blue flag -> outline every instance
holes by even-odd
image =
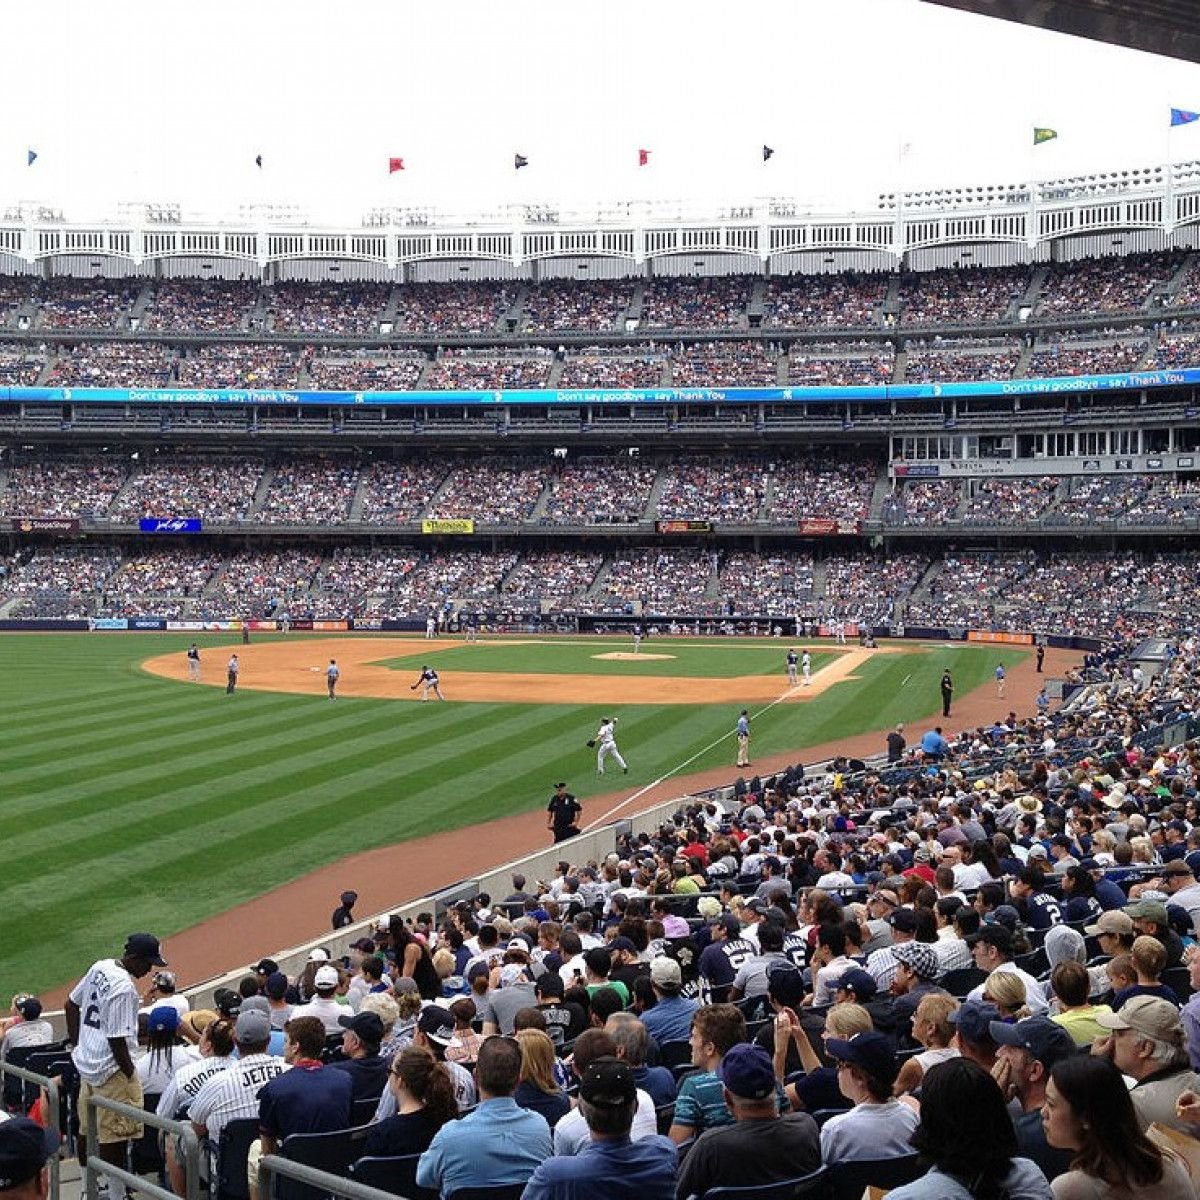
[[[1171,116],[1170,123],[1171,127],[1179,126],[1192,123],[1200,120],[1200,113],[1176,108],[1171,108]]]
[[[27,166],[32,166],[38,156],[37,152],[30,148],[27,152]]]

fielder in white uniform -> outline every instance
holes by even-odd
[[[607,757],[613,757],[624,773],[628,773],[628,766],[620,753],[615,741],[615,726],[617,718],[603,718],[594,738],[597,749],[597,771],[600,776],[605,774],[604,762]]]
[[[436,637],[437,622],[435,616],[431,615],[427,617],[426,623],[425,636],[427,640],[432,640]]]
[[[801,670],[804,686],[809,686],[811,682],[811,656],[807,648],[803,653],[801,659]]]

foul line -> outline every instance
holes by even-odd
[[[736,738],[736,730],[732,730],[713,741],[694,754],[637,791],[585,826],[580,831],[586,833],[608,822],[618,813],[644,796],[653,789],[681,772],[698,759],[730,738]],[[797,686],[789,689],[759,710],[751,714],[751,720],[756,719],[776,706],[801,689]]]

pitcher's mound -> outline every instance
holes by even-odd
[[[609,652],[590,656],[595,659],[622,661],[657,660],[665,660],[674,659],[676,655],[657,653]]]

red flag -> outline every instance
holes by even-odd
[[[403,158],[397,157],[390,157],[388,160],[388,173],[392,174],[405,169]]]
[[[638,149],[638,163],[639,167],[648,165],[650,155],[651,151],[644,149]]]

